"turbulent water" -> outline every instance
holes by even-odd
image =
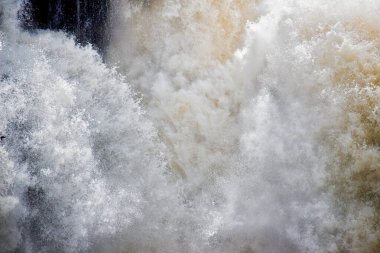
[[[63,32],[40,30],[30,32],[22,30],[19,19],[22,0],[0,0],[0,134],[5,137],[0,144],[0,252],[163,252],[289,253],[304,252],[339,252],[380,253],[380,17],[380,2],[375,0],[281,0],[210,0],[195,1],[175,0],[113,0],[108,19],[111,39],[103,59],[91,45],[79,46],[72,37]]]

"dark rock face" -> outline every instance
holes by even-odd
[[[108,43],[107,24],[107,17],[109,10],[109,0],[24,0],[23,7],[19,13],[19,17],[24,28],[29,30],[40,29],[63,30],[76,36],[78,42],[82,44],[90,43],[96,48],[102,52]]]

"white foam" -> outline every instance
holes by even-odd
[[[348,129],[360,129],[360,115],[346,111],[348,100],[355,96],[355,90],[335,80],[340,66],[353,55],[363,62],[376,62],[376,43],[364,39],[349,25],[361,17],[375,30],[379,28],[376,22],[379,5],[376,1],[364,1],[360,9],[354,1],[339,2],[335,1],[186,1],[172,0],[136,2],[115,0],[112,13],[113,37],[105,64],[92,48],[78,46],[62,32],[42,31],[30,34],[18,28],[16,18],[19,1],[7,0],[0,3],[3,14],[0,41],[0,133],[7,136],[0,148],[0,194],[1,250],[16,249],[27,252],[51,252],[60,249],[66,252],[245,252],[333,252],[347,249],[351,231],[355,250],[362,250],[378,236],[372,228],[361,230],[365,221],[374,217],[375,209],[354,199],[345,199],[333,194],[332,169],[339,168],[339,151],[350,153],[355,138]],[[379,153],[374,149],[364,154],[373,160]],[[369,239],[363,243],[356,236],[363,232]],[[343,215],[339,206],[344,201],[348,212]]]

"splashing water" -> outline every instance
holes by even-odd
[[[380,72],[379,67],[380,47],[379,4],[375,1],[332,1],[224,0],[186,1],[178,0],[114,1],[109,19],[112,29],[112,38],[104,64],[91,46],[81,47],[61,32],[41,31],[30,34],[19,28],[17,18],[20,1],[4,0],[0,3],[1,16],[0,45],[0,133],[6,137],[0,144],[0,252],[282,252],[379,252],[380,244]]]

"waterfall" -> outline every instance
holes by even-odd
[[[112,1],[62,0],[41,1],[31,0],[1,0],[0,8],[0,135],[5,137],[0,140],[0,252],[68,252],[163,252],[274,253],[377,252],[380,247],[380,76],[379,3],[374,0],[355,1],[319,0],[211,0],[195,1],[173,0],[116,0]]]

